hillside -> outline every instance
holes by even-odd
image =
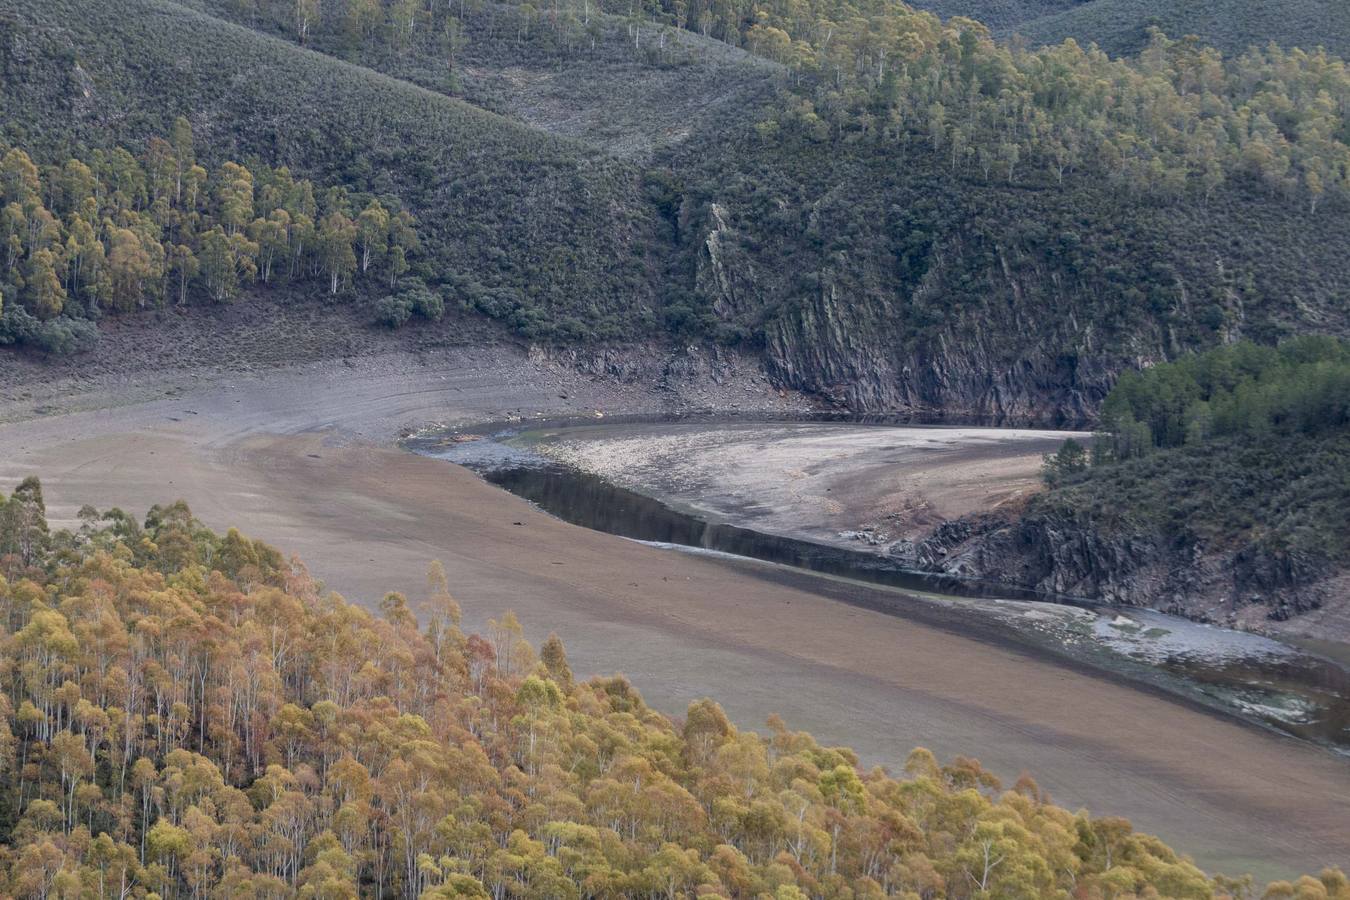
[[[1149,27],[1158,27],[1173,37],[1197,35],[1204,44],[1216,47],[1228,54],[1240,54],[1252,46],[1264,46],[1270,43],[1311,50],[1320,47],[1340,56],[1350,55],[1350,14],[1343,3],[1331,0],[1133,0],[919,0],[912,5],[944,17],[965,16],[984,23],[1005,39],[1018,34],[1034,44],[1053,44],[1071,37],[1083,46],[1094,43],[1113,55],[1135,54],[1147,44]]]
[[[445,303],[499,319],[525,338],[589,343],[650,337],[721,342],[758,355],[778,381],[854,411],[1053,420],[1090,419],[1120,370],[1244,336],[1266,342],[1303,331],[1346,332],[1350,237],[1335,225],[1345,199],[1345,145],[1316,137],[1337,124],[1310,93],[1318,84],[1344,94],[1350,81],[1297,54],[1246,62],[1199,89],[1190,82],[1188,47],[1162,41],[1147,66],[1065,51],[1025,60],[978,35],[957,43],[935,18],[900,7],[878,13],[919,31],[909,89],[869,68],[836,83],[816,80],[683,30],[614,18],[531,20],[516,7],[487,6],[466,13],[462,40],[437,37],[399,45],[396,32],[377,29],[353,43],[337,23],[316,22],[308,40],[325,54],[297,46],[278,5],[261,4],[248,30],[164,0],[118,0],[105,4],[6,0],[8,138],[41,160],[92,145],[139,144],[185,112],[212,162],[235,156],[376,196],[413,213],[422,236],[422,270]],[[980,71],[1028,91],[1027,128],[1005,129],[995,88],[963,102],[960,88]],[[1085,87],[1103,78],[1121,81],[1122,98],[1104,107]],[[526,127],[446,95],[458,92],[543,127]],[[1259,126],[1232,137],[1254,103],[1270,110]],[[810,16],[782,19],[783,27],[811,34]],[[1050,65],[1064,72],[1063,89],[1042,83]],[[724,86],[696,117],[685,114],[719,84]],[[594,149],[542,131],[587,135]],[[1208,120],[1228,121],[1223,145]],[[1060,89],[1056,103],[1035,98]]]
[[[1265,341],[1307,330],[1347,333],[1350,243],[1330,208],[1312,216],[1247,184],[1234,185],[1211,198],[1154,203],[1083,176],[1056,187],[986,182],[978,173],[954,178],[947,163],[925,143],[909,142],[897,167],[894,143],[858,135],[820,141],[787,120],[773,143],[748,130],[714,148],[686,146],[668,162],[677,194],[671,202],[687,262],[671,276],[693,317],[761,346],[771,371],[784,382],[856,411],[911,410],[938,416],[1065,420],[1092,418],[1121,369],[1243,336]]]
[[[395,197],[424,223],[424,247],[437,279],[453,285],[452,301],[486,310],[528,335],[629,336],[651,326],[654,301],[647,256],[661,247],[654,218],[642,200],[639,171],[574,142],[554,138],[464,103],[214,19],[162,0],[115,0],[108,2],[6,0],[0,7],[6,117],[2,136],[43,160],[85,147],[142,146],[150,136],[168,134],[175,117],[186,116],[216,159],[261,160],[322,182]]]
[[[1046,4],[1046,12],[1011,23],[1006,31],[1018,33],[1036,43],[1055,43],[1070,37],[1085,45],[1095,43],[1112,54],[1132,54],[1147,44],[1147,28],[1155,26],[1174,36],[1197,35],[1203,42],[1231,54],[1239,54],[1252,46],[1262,47],[1272,42],[1288,47],[1299,47],[1311,50],[1321,47],[1342,57],[1350,53],[1350,10],[1338,0],[1282,0],[1278,3],[1259,0],[1090,0],[1073,4]]]
[[[446,251],[470,270],[449,273],[448,299],[502,320],[529,337],[590,339],[664,332],[679,340],[716,340],[759,354],[778,380],[855,411],[909,411],[932,415],[1079,420],[1092,417],[1119,370],[1238,337],[1269,341],[1299,331],[1346,331],[1347,234],[1336,226],[1339,193],[1309,209],[1297,168],[1271,159],[1269,173],[1254,178],[1250,160],[1271,146],[1266,137],[1209,155],[1204,132],[1183,138],[1156,157],[1120,160],[1121,149],[1157,143],[1152,124],[1089,109],[1078,113],[1109,117],[1096,129],[1125,129],[1100,151],[1078,146],[1063,163],[1052,146],[1011,145],[983,111],[933,126],[921,99],[886,100],[895,85],[860,83],[836,91],[802,82],[774,100],[774,67],[686,29],[649,28],[640,52],[626,44],[628,24],[596,13],[592,30],[575,33],[540,20],[528,32],[513,7],[489,6],[467,13],[454,67],[447,71],[443,42],[393,48],[387,35],[345,44],[338,25],[313,31],[310,43],[421,84],[461,94],[559,133],[584,133],[594,145],[637,158],[646,170],[611,161],[582,167],[578,145],[528,134],[595,178],[627,227],[566,226],[568,248],[528,268],[501,252],[522,233],[565,239],[520,218],[522,207],[481,201],[481,252],[469,258],[457,242]],[[279,37],[258,45],[428,104],[447,102],[365,70],[328,62],[295,45],[286,20],[263,7],[253,25]],[[1083,69],[1082,78],[1140,76],[1091,58],[1065,58],[1054,62]],[[1248,77],[1239,72],[1210,99],[1180,93],[1173,103],[1252,103],[1246,96],[1226,96]],[[448,227],[438,205],[415,202],[421,183],[408,186],[410,205],[430,230]],[[1306,97],[1299,80],[1319,77],[1296,62],[1273,92]],[[699,117],[683,121],[691,97],[705,96],[715,81],[726,87]],[[935,32],[932,67],[963,68]],[[560,253],[583,262],[562,278],[544,277]],[[887,114],[906,128],[879,127],[878,103],[897,105]],[[579,194],[570,189],[552,198],[550,216]],[[1160,50],[1183,74],[1184,47]],[[304,172],[307,148],[295,147],[286,157]],[[195,18],[240,40],[243,32],[213,20]],[[1007,65],[989,44],[985,66]],[[1099,152],[1117,160],[1101,178]],[[1191,128],[1180,111],[1172,127]],[[347,103],[325,102],[333,116]],[[1159,88],[1139,82],[1141,97]]]
[[[1350,638],[1345,619],[1350,546],[1350,344],[1306,336],[1288,341],[1274,349],[1241,342],[1123,376],[1103,404],[1103,432],[1090,450],[1071,441],[1046,463],[1050,490],[1031,499],[1020,512],[977,516],[944,525],[916,554],[916,562],[934,569],[996,579],[1047,592],[1105,598],[1130,605],[1164,605],[1172,611],[1226,625],[1265,630],[1310,611],[1326,608],[1329,612],[1311,632],[1291,623],[1282,629],[1335,641]]]
[[[522,28],[521,7],[502,3],[481,3],[455,20],[453,41],[435,33],[414,37],[408,47],[371,36],[355,41],[344,24],[341,4],[324,7],[307,43],[310,47],[509,116],[548,133],[573,138],[620,157],[646,159],[655,149],[676,143],[697,132],[717,130],[771,98],[782,71],[778,65],[740,49],[681,30],[654,27],[634,36],[623,19],[595,12],[572,33],[562,34],[543,20]],[[266,4],[243,16],[233,0],[191,0],[191,6],[292,42],[295,37],[293,16],[286,5]]]
[[[119,510],[85,509],[78,532],[50,532],[38,480],[27,479],[0,506],[0,608],[7,626],[0,653],[7,675],[0,698],[0,820],[0,885],[12,897],[119,896],[397,897],[805,897],[1122,895],[1206,898],[1245,896],[1251,880],[1211,879],[1156,838],[1135,833],[1128,822],[1055,807],[1028,775],[1006,790],[972,758],[941,764],[925,749],[914,750],[901,777],[861,769],[852,750],[825,747],[773,717],[765,735],[737,730],[714,700],[697,700],[679,722],[653,711],[622,676],[576,681],[561,641],[553,635],[535,651],[511,612],[491,621],[487,635],[465,634],[443,568],[433,563],[421,598],[388,593],[374,615],[322,589],[300,564],[232,529],[223,537],[203,528],[183,502],[153,508],[143,522]],[[1345,898],[1350,886],[1337,870],[1298,883],[1302,896]],[[1293,896],[1285,882],[1266,896]]]

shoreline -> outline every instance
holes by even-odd
[[[888,556],[848,541],[821,542],[810,529],[805,508],[782,509],[771,503],[775,519],[747,519],[722,508],[722,516],[710,515],[700,495],[687,488],[673,496],[667,479],[653,485],[644,479],[669,477],[644,457],[643,444],[648,437],[657,444],[670,433],[671,417],[652,420],[624,417],[626,421],[572,422],[565,426],[543,427],[526,422],[417,433],[400,444],[413,452],[469,467],[489,483],[525,499],[562,521],[658,547],[715,559],[775,583],[805,587],[837,601],[879,611],[1029,654],[1094,676],[1123,679],[1144,690],[1350,758],[1350,745],[1342,732],[1319,724],[1341,720],[1346,704],[1328,684],[1350,685],[1350,670],[1328,654],[1254,632],[1203,624],[1149,610],[1081,598],[1033,593],[982,580],[887,567]],[[1047,439],[1044,434],[1010,433],[1004,435],[978,434],[975,455],[1007,458],[1007,449],[1021,441]],[[761,445],[765,439],[751,422],[700,417],[697,427]],[[909,439],[930,446],[932,436],[890,426],[880,436],[883,451],[896,451]],[[1152,623],[1142,638],[1102,624],[1113,615]],[[834,426],[830,449],[848,443],[853,427]],[[759,503],[760,493],[751,486],[737,500],[737,511]],[[773,434],[802,422],[763,422]],[[604,448],[600,453],[566,452],[578,445]],[[761,528],[785,519],[794,527],[781,531]],[[870,460],[869,468],[892,468],[897,462]],[[946,430],[954,439],[969,435],[970,428]],[[952,451],[945,447],[936,452],[940,466]],[[485,439],[457,440],[468,433],[491,435]],[[836,453],[831,465],[847,468]],[[696,452],[699,466],[711,462]]]
[[[42,475],[53,522],[71,521],[80,504],[119,505],[135,513],[182,496],[213,529],[234,526],[301,558],[328,586],[370,606],[389,589],[419,598],[429,561],[442,560],[471,628],[513,607],[533,642],[555,629],[564,640],[580,676],[624,671],[654,707],[677,716],[692,699],[713,695],[740,727],[759,728],[771,712],[829,744],[854,746],[866,763],[898,766],[915,744],[942,755],[974,754],[1009,782],[1026,769],[1061,803],[1127,818],[1196,858],[1208,870],[1276,878],[1350,861],[1350,766],[1329,753],[1017,651],[839,602],[810,587],[774,585],[716,564],[561,523],[463,469],[391,446],[407,429],[436,423],[570,413],[582,405],[612,413],[657,414],[671,409],[671,392],[608,382],[487,349],[300,366],[223,379],[152,401],[0,424],[0,484],[9,489],[24,473]],[[736,403],[752,395],[788,407],[749,381],[723,386]]]

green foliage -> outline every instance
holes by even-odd
[[[0,346],[19,343],[34,346],[48,353],[60,355],[82,352],[90,349],[98,342],[97,326],[89,320],[62,315],[46,321],[38,319],[21,306],[14,304],[0,313]]]
[[[1066,478],[1086,470],[1089,463],[1089,451],[1085,446],[1073,438],[1065,440],[1056,453],[1045,455],[1043,463],[1043,476],[1046,483],[1052,486]]]
[[[682,724],[652,710],[621,676],[574,684],[561,641],[551,636],[539,661],[510,612],[481,636],[460,632],[440,567],[429,575],[428,626],[420,629],[404,596],[390,594],[379,617],[324,590],[296,563],[233,530],[222,537],[202,527],[182,502],[151,510],[142,525],[120,511],[82,510],[79,531],[47,534],[37,480],[29,479],[0,508],[0,670],[0,888],[7,896],[242,897],[775,897],[945,897],[1154,896],[1212,898],[1220,886],[1159,841],[1119,819],[1096,819],[1053,806],[1028,776],[1006,791],[977,761],[960,756],[944,767],[927,750],[915,750],[898,779],[773,718],[765,735],[739,731],[712,699],[694,702]],[[1320,896],[1350,897],[1341,874],[1327,871]]]
[[[1319,53],[1281,50],[1264,39],[1240,57],[1225,59],[1220,52],[1191,39],[1172,41],[1156,28],[1147,32],[1138,59],[1114,59],[1072,41],[1027,51],[995,42],[986,26],[962,14],[945,21],[898,0],[861,4],[846,0],[795,8],[744,0],[732,4],[666,0],[639,14],[628,4],[613,0],[596,8],[628,17],[628,30],[638,38],[643,25],[697,31],[746,48],[794,70],[796,89],[819,105],[843,102],[861,107],[850,129],[923,135],[951,154],[953,167],[1005,178],[1062,181],[1067,173],[1088,168],[1132,188],[1171,197],[1189,189],[1208,197],[1226,177],[1254,177],[1281,193],[1299,190],[1314,208],[1326,195],[1350,192],[1350,155],[1342,113],[1350,96],[1350,75],[1341,61]],[[447,36],[463,32],[451,5],[418,10],[422,53],[444,58]],[[587,0],[540,28],[571,46],[591,13]],[[351,48],[350,5],[321,19],[334,49]],[[393,43],[406,56],[391,7],[385,27],[363,30],[356,45]],[[294,17],[290,0],[261,0],[256,14],[282,30]],[[528,35],[532,6],[518,6],[517,44]],[[1082,6],[1065,14],[1089,15]]]
[[[143,145],[190,115],[213,173],[235,159],[256,178],[273,167],[350,191],[350,204],[328,223],[343,239],[318,248],[329,291],[341,293],[369,268],[391,285],[411,274],[443,297],[536,340],[716,339],[763,351],[782,380],[859,407],[941,409],[953,403],[950,374],[992,368],[987,414],[1001,415],[1010,388],[1049,396],[1071,415],[1092,415],[1117,370],[1246,336],[1265,343],[1308,330],[1344,332],[1350,233],[1339,227],[1345,167],[1346,69],[1330,57],[1271,49],[1228,60],[1192,42],[1155,37],[1141,58],[1121,61],[1069,45],[1027,51],[995,42],[969,20],[942,21],[894,2],[783,8],[743,4],[554,5],[417,4],[405,34],[397,4],[316,3],[303,23],[304,3],[193,0],[200,13],[168,0],[114,0],[87,11],[75,0],[15,0],[21,15],[0,21],[7,44],[29,49],[7,60],[5,134],[43,161]],[[265,248],[280,226],[269,221],[262,232],[212,238],[208,259],[166,245],[164,267],[205,296],[231,297],[263,277]],[[648,106],[676,108],[718,89],[708,117],[640,119],[596,127],[592,114],[654,94]],[[449,99],[448,72],[474,100],[651,163],[647,170]],[[369,227],[415,213],[420,252],[402,257]],[[936,385],[868,386],[889,368],[916,382],[932,371]],[[25,282],[50,285],[48,259],[22,262]],[[715,206],[722,210],[716,270],[709,257]],[[779,60],[763,60],[694,35],[701,32]],[[51,290],[23,302],[48,309]],[[792,90],[768,104],[776,79]],[[402,303],[381,305],[397,321]]]
[[[656,241],[649,256],[666,256],[656,319],[673,335],[784,344],[816,340],[802,331],[839,313],[812,309],[824,288],[848,293],[848,333],[886,348],[909,348],[942,332],[957,342],[983,324],[966,318],[1012,282],[1017,315],[1053,318],[1048,334],[1001,322],[994,352],[1013,361],[1038,337],[1068,365],[1098,339],[1109,354],[1157,356],[1213,344],[1238,328],[1265,341],[1305,326],[1275,292],[1301,292],[1315,307],[1331,301],[1344,257],[1332,214],[1308,219],[1306,211],[1332,195],[1345,170],[1337,123],[1313,98],[1344,75],[1339,62],[1272,50],[1240,60],[1224,60],[1194,43],[1157,37],[1145,59],[1118,62],[1068,46],[1026,54],[995,43],[967,19],[944,23],[895,2],[872,8],[721,9],[724,27],[698,8],[649,7],[636,22],[627,6],[612,10],[644,44],[671,27],[697,30],[766,52],[749,38],[752,23],[778,28],[812,46],[829,35],[830,53],[795,62],[794,96],[760,122],[726,121],[664,151],[643,178],[644,199],[677,235],[675,253]],[[558,87],[582,110],[595,103],[593,78],[613,57],[569,47],[563,20],[545,20],[522,36],[510,23],[511,7],[456,10],[480,69],[569,66]],[[587,333],[595,312],[559,319],[536,308],[517,292],[475,290],[469,305],[531,334],[551,325],[554,334]],[[728,252],[736,302],[709,293],[715,281],[696,277],[706,202],[721,202],[731,221]],[[378,34],[362,44],[361,61],[433,87],[440,63],[431,28],[422,29],[430,43],[384,54]],[[1318,190],[1299,185],[1295,156],[1309,163]],[[284,33],[288,16],[276,5],[263,27]],[[595,16],[606,36],[615,18]],[[1104,96],[1090,92],[1105,81],[1112,87]],[[1306,242],[1309,227],[1327,240]]]
[[[41,323],[32,338],[33,342],[44,351],[59,355],[69,354],[87,351],[97,343],[98,337],[97,326],[89,320],[62,316]]]
[[[1243,342],[1192,355],[1140,372],[1125,372],[1102,406],[1102,423],[1113,458],[1127,458],[1162,449],[1202,443],[1214,437],[1237,437],[1258,441],[1271,434],[1316,434],[1350,427],[1350,344],[1332,337],[1311,336],[1292,339],[1275,348]]]
[[[333,294],[349,282],[355,268],[352,244],[359,239],[363,248],[363,272],[392,281],[408,269],[407,258],[419,248],[412,217],[404,210],[389,216],[377,200],[368,201],[381,215],[363,217],[359,235],[342,214],[355,200],[343,186],[322,193],[318,202],[311,182],[293,178],[288,169],[250,168],[226,161],[214,175],[197,163],[190,124],[180,118],[173,127],[173,143],[153,136],[139,157],[125,148],[92,151],[86,159],[71,158],[39,168],[22,148],[0,149],[4,209],[0,216],[0,242],[6,247],[0,266],[0,285],[12,301],[1,326],[6,342],[28,341],[56,354],[74,352],[92,345],[97,333],[92,321],[106,310],[117,312],[188,302],[194,293],[224,303],[253,282],[270,285],[324,278]]]
[[[9,303],[0,313],[0,345],[6,345],[25,342],[34,340],[42,322],[32,315],[25,309],[17,303]]]
[[[42,159],[68,155],[82,147],[141,146],[153,135],[167,133],[176,116],[190,117],[202,155],[215,164],[238,159],[255,173],[264,166],[284,168],[319,185],[343,186],[361,200],[343,214],[354,221],[372,197],[417,216],[420,250],[414,273],[436,281],[467,272],[494,298],[493,315],[533,339],[560,336],[568,319],[582,323],[581,338],[612,338],[642,334],[655,325],[646,255],[661,243],[653,235],[654,218],[640,199],[635,168],[427,90],[257,34],[165,0],[114,0],[91,7],[79,0],[17,0],[16,16],[0,19],[0,37],[32,49],[6,74],[4,133]],[[98,86],[96,104],[81,99],[85,76]]]
[[[918,380],[928,368],[948,370],[968,352],[973,366],[1011,372],[1029,390],[1064,385],[1089,394],[1080,414],[1093,414],[1111,380],[1089,381],[1094,370],[1113,372],[1146,359],[1167,358],[1243,335],[1268,343],[1291,332],[1346,329],[1341,295],[1350,287],[1350,237],[1329,212],[1310,218],[1295,205],[1266,197],[1248,185],[1228,184],[1210,198],[1159,204],[1080,173],[1061,186],[1034,189],[952,173],[949,160],[926,140],[893,141],[847,129],[854,109],[805,110],[799,103],[775,140],[762,143],[746,128],[729,156],[722,141],[692,141],[669,161],[682,195],[693,260],[671,271],[668,314],[748,334],[776,355],[789,355],[798,386],[828,391],[849,377],[856,362],[859,380],[875,377],[874,358],[893,359],[896,371],[908,366]],[[705,258],[712,203],[721,210],[720,257],[729,286],[712,277]],[[807,116],[840,124],[825,140],[808,134]],[[920,399],[938,409],[950,401],[939,395]]]
[[[444,301],[440,294],[431,290],[422,281],[415,279],[411,279],[404,285],[400,285],[401,289],[400,296],[406,297],[410,302],[415,313],[429,320],[436,321],[443,317],[445,309]]]
[[[1230,549],[1311,562],[1350,561],[1350,344],[1328,337],[1294,338],[1275,348],[1241,342],[1123,375],[1103,405],[1102,426],[1091,469],[1074,474],[1054,469],[1054,490],[1033,502],[1031,514],[1058,514],[1107,532],[1163,536],[1167,541]]]
[[[413,313],[412,304],[400,295],[391,295],[380,299],[376,305],[376,318],[378,322],[392,329],[400,328],[410,319]]]
[[[1116,181],[1123,187],[1171,198],[1190,191],[1208,198],[1226,178],[1252,177],[1277,192],[1300,193],[1314,210],[1326,195],[1350,196],[1350,149],[1343,112],[1350,100],[1350,74],[1343,62],[1324,53],[1266,47],[1230,59],[1192,39],[1173,41],[1155,29],[1137,59],[1117,59],[1073,42],[1030,50],[994,41],[987,27],[963,15],[944,21],[897,0],[859,4],[845,0],[825,4],[786,6],[744,0],[738,4],[667,2],[660,4],[659,21],[711,34],[773,59],[798,73],[797,89],[817,106],[845,104],[859,108],[843,128],[896,138],[919,134],[950,155],[953,169],[1014,182],[1061,183],[1067,173],[1087,169]]]
[[[397,292],[382,298],[376,305],[376,313],[377,321],[393,330],[407,323],[414,314],[432,321],[437,321],[444,316],[444,300],[439,294],[432,290],[420,279],[411,278],[400,281]]]
[[[1262,439],[1225,437],[1094,466],[1078,476],[1061,480],[1057,488],[1034,499],[1027,514],[1062,517],[1103,534],[1128,536],[1183,547],[1200,544],[1215,551],[1237,551],[1280,559],[1292,555],[1314,575],[1329,562],[1350,562],[1350,434],[1343,429],[1311,436],[1273,434]]]
[[[50,550],[50,535],[41,485],[37,477],[28,477],[21,482],[7,499],[0,495],[0,558],[8,560],[8,566],[4,567],[10,575],[41,562]]]

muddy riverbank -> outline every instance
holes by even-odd
[[[471,628],[513,607],[535,641],[556,629],[580,675],[621,671],[659,708],[678,715],[696,697],[715,696],[742,727],[760,727],[771,712],[831,743],[854,746],[866,764],[898,765],[915,744],[943,755],[972,754],[1008,780],[1027,770],[1062,804],[1130,818],[1214,870],[1277,877],[1350,861],[1350,766],[1325,751],[1026,653],[836,600],[826,590],[776,582],[735,563],[671,552],[563,523],[459,467],[395,448],[398,436],[421,425],[591,412],[664,413],[669,393],[563,372],[548,363],[465,350],[362,358],[349,367],[326,363],[162,385],[148,379],[137,390],[157,399],[128,398],[110,407],[75,391],[60,402],[68,414],[39,416],[7,404],[0,427],[0,481],[6,488],[28,473],[42,475],[52,519],[70,524],[84,502],[136,511],[182,496],[212,528],[235,527],[298,555],[331,588],[370,605],[391,588],[419,597],[430,560],[441,559]],[[749,379],[729,385],[745,396],[769,396]]]
[[[763,576],[788,580],[799,569],[812,589],[827,591],[837,599],[1125,679],[1205,708],[1322,744],[1350,756],[1350,672],[1336,657],[1262,636],[1208,625],[1145,609],[1112,607],[1083,597],[1043,595],[994,582],[915,571],[895,548],[909,540],[893,536],[908,526],[892,513],[880,527],[857,527],[860,518],[876,515],[877,506],[930,509],[935,524],[1037,490],[1041,454],[1075,433],[1013,429],[904,426],[835,422],[708,420],[598,422],[425,433],[404,442],[417,452],[469,466],[489,480],[570,523],[674,549],[774,563]],[[830,577],[833,583],[812,582],[806,573]]]

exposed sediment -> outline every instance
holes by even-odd
[[[475,352],[309,366],[228,378],[145,403],[0,425],[0,484],[41,473],[52,519],[71,524],[85,501],[135,511],[181,496],[212,527],[234,526],[304,558],[317,576],[355,601],[374,602],[390,588],[420,597],[427,563],[440,558],[471,625],[514,607],[535,639],[555,628],[566,642],[578,673],[624,671],[657,707],[677,714],[697,696],[715,695],[739,724],[756,728],[774,711],[827,742],[855,746],[866,761],[899,766],[910,747],[921,743],[941,755],[977,752],[983,763],[1010,780],[1026,769],[1062,804],[1130,818],[1214,870],[1280,877],[1342,861],[1350,854],[1350,776],[1343,762],[1319,750],[1055,663],[896,616],[843,604],[808,586],[779,584],[731,564],[667,552],[561,523],[456,467],[387,446],[409,424],[566,412],[583,406],[641,411],[634,391],[524,362],[496,360]],[[660,412],[662,398],[649,393],[650,412]]]

